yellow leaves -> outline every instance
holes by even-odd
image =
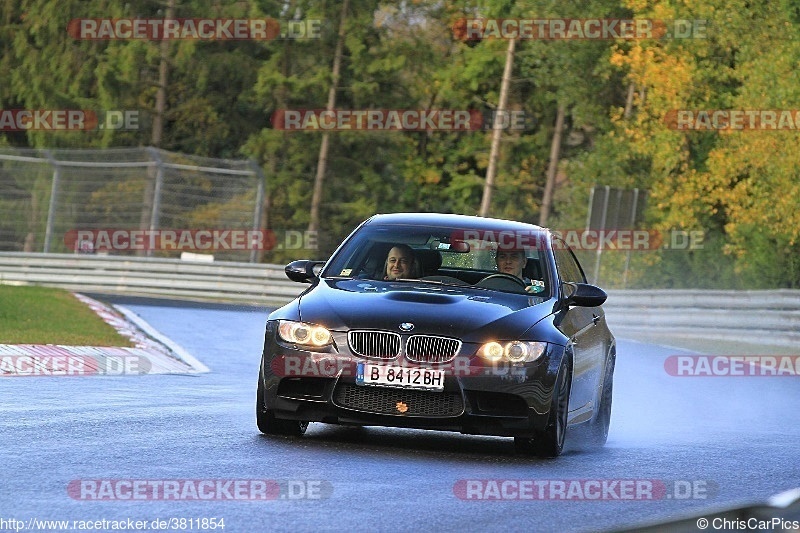
[[[730,250],[738,255],[747,254],[747,240],[740,232],[742,228],[758,227],[764,234],[786,239],[793,244],[800,238],[800,163],[798,155],[800,144],[796,132],[782,131],[740,131],[733,135],[721,138],[719,147],[709,154],[709,174],[715,178],[713,196],[723,207],[728,218],[726,229],[732,239]]]
[[[441,174],[439,170],[435,168],[429,168],[424,171],[423,172],[421,177],[424,184],[434,185],[441,182]]]
[[[246,227],[251,221],[251,211],[254,199],[253,191],[238,194],[226,200],[197,206],[183,216],[185,223],[188,227],[202,228],[217,227]]]
[[[479,152],[474,155],[475,158],[476,168],[482,170],[488,168],[489,155],[487,150],[483,152]]]
[[[670,21],[683,18],[708,20],[708,39],[699,39],[619,42],[609,51],[609,65],[624,75],[624,84],[632,84],[636,89],[632,114],[626,118],[619,106],[610,110],[611,130],[604,136],[623,147],[621,159],[635,162],[652,184],[649,214],[661,228],[701,226],[711,231],[725,230],[725,251],[746,261],[764,260],[800,244],[800,128],[775,131],[727,130],[704,132],[673,130],[665,120],[667,112],[681,110],[790,110],[800,108],[800,45],[795,38],[800,26],[782,3],[748,3],[737,1],[730,7],[717,0],[696,2],[689,0],[623,0],[623,5],[632,10],[632,18]],[[785,273],[787,279],[798,280],[796,271]],[[793,126],[787,119],[785,127]]]
[[[524,158],[520,162],[520,166],[524,171],[528,172],[537,168],[540,163],[538,158],[534,154]]]
[[[617,46],[610,56],[609,61],[612,65],[616,67],[621,68],[625,67],[629,62],[628,56],[626,51],[622,51]]]

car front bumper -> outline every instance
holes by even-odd
[[[337,352],[333,349],[312,352],[277,341],[274,328],[268,323],[260,372],[264,393],[264,407],[272,411],[277,418],[348,425],[383,426],[453,431],[470,434],[523,437],[533,437],[536,432],[544,430],[548,420],[557,369],[564,354],[564,347],[551,344],[540,358],[530,363],[489,367],[474,353],[478,346],[465,343],[456,360],[443,364],[419,364],[406,361],[378,361]],[[355,367],[361,361],[370,363],[435,368],[445,372],[444,391],[435,391],[356,384]]]

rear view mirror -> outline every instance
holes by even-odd
[[[450,251],[461,253],[468,253],[470,250],[470,246],[468,242],[459,240],[455,240],[451,242]]]

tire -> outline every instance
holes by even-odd
[[[606,444],[610,425],[613,390],[613,376],[615,361],[613,357],[606,368],[597,415],[589,428],[589,433],[588,438],[591,445],[601,447]]]
[[[537,431],[533,438],[515,437],[515,447],[518,453],[545,458],[556,458],[562,453],[567,432],[568,412],[572,373],[569,361],[563,361],[559,368],[553,392],[553,398],[546,428],[542,431]]]
[[[265,407],[264,397],[265,395],[262,376],[259,376],[256,404],[256,420],[258,429],[263,433],[267,435],[302,436],[305,432],[308,426],[308,422],[280,419],[276,418],[273,411]]]

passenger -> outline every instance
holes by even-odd
[[[398,244],[391,248],[387,257],[384,271],[385,275],[384,280],[392,280],[404,278],[415,278],[419,277],[416,259],[413,251],[410,246],[403,244]]]

